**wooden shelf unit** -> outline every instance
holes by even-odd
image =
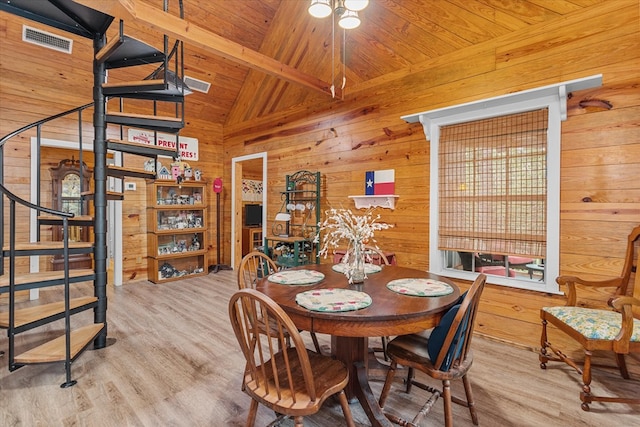
[[[313,241],[319,229],[318,224],[320,220],[320,195],[321,183],[320,172],[312,172],[303,170],[286,176],[286,190],[281,192],[282,206],[279,213],[286,213],[290,215],[290,220],[286,222],[283,234],[265,236],[264,243],[264,250],[279,266],[284,268],[313,263],[319,264],[318,249],[318,244]]]
[[[156,180],[148,184],[147,195],[147,257],[148,279],[154,283],[161,283],[179,280],[186,277],[191,277],[208,274],[207,247],[207,212],[206,193],[207,183],[203,181],[188,181],[178,184],[174,181]]]

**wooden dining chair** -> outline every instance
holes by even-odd
[[[453,426],[452,402],[469,408],[473,424],[478,426],[478,417],[474,402],[470,383],[467,374],[472,364],[473,356],[470,346],[479,303],[486,281],[486,275],[480,273],[470,288],[442,318],[439,324],[432,330],[421,333],[399,336],[390,341],[387,348],[391,363],[379,401],[380,407],[384,408],[398,364],[409,368],[405,391],[409,393],[414,385],[432,394],[410,422],[385,410],[384,414],[393,423],[404,426],[417,426],[429,412],[439,397],[443,397],[444,404],[445,426]],[[414,377],[415,370],[421,371],[434,379],[442,381],[442,387],[438,388],[419,382]],[[451,380],[462,379],[466,396],[466,400],[452,395],[450,386]]]
[[[274,261],[268,256],[262,252],[256,251],[252,251],[242,258],[237,274],[238,276],[238,283],[239,289],[250,288],[255,289],[257,284],[260,280],[279,270]]]
[[[592,352],[599,350],[614,352],[618,368],[624,380],[630,378],[625,359],[625,355],[632,353],[640,356],[640,275],[637,270],[640,262],[640,225],[632,230],[628,237],[623,269],[620,276],[612,279],[595,281],[582,279],[574,276],[559,276],[556,281],[567,289],[567,301],[565,306],[543,307],[540,312],[542,322],[541,345],[539,357],[541,369],[546,369],[548,361],[560,361],[566,363],[582,375],[582,380],[580,396],[582,410],[589,411],[589,404],[595,401],[640,404],[640,397],[637,393],[626,396],[602,396],[594,395],[591,390],[592,372]],[[577,342],[583,347],[584,358],[582,362],[576,360],[548,341],[548,324],[552,325]],[[578,289],[584,296],[589,290],[593,291],[592,295],[605,295],[609,308],[603,303],[597,307],[593,301],[578,301]],[[606,294],[607,288],[614,292]]]
[[[387,257],[384,252],[380,249],[374,246],[369,245],[365,245],[364,249],[365,251],[365,261],[373,264],[380,265],[391,265]]]
[[[259,403],[282,415],[293,417],[297,427],[303,427],[303,417],[318,412],[325,400],[332,395],[337,395],[348,426],[355,426],[344,390],[349,380],[348,370],[341,361],[307,350],[297,328],[286,313],[270,298],[257,290],[245,288],[238,291],[231,297],[229,304],[229,315],[234,332],[246,361],[246,368],[243,374],[242,390],[252,398],[246,426],[254,426]],[[277,331],[276,335],[268,333],[253,320],[260,317],[270,331]],[[290,340],[291,345],[285,345],[286,340]],[[278,341],[278,346],[274,345],[274,339]]]
[[[258,282],[269,275],[279,270],[278,267],[272,259],[261,251],[252,251],[242,258],[238,271],[238,285],[239,289],[243,289],[248,288],[255,289]],[[310,334],[315,350],[319,353],[321,353],[321,347],[315,333],[311,332]]]

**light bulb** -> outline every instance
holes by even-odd
[[[314,17],[319,18],[324,18],[331,15],[332,11],[331,4],[330,5],[331,0],[311,0],[311,3],[308,9],[309,13]]]
[[[348,29],[353,29],[359,26],[361,22],[358,16],[357,12],[350,10],[346,10],[344,14],[340,18],[338,23],[341,28]]]
[[[369,3],[369,0],[345,0],[344,2],[344,6],[348,9],[354,11],[360,11],[367,7]]]

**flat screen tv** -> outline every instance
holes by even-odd
[[[246,204],[245,207],[245,218],[244,225],[248,227],[255,226],[262,226],[262,206],[258,204]]]

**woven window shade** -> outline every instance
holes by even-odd
[[[546,254],[546,208],[547,202],[546,163],[547,129],[548,114],[547,109],[533,111],[441,127],[439,145],[439,249],[512,255],[520,255],[543,259]]]

